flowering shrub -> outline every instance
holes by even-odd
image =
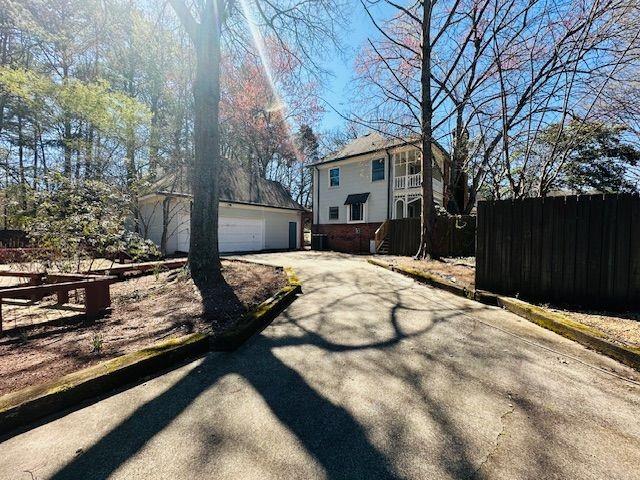
[[[34,194],[33,211],[25,220],[26,230],[34,245],[56,253],[59,257],[68,261],[79,261],[83,259],[103,258],[114,258],[125,256],[138,260],[142,260],[159,256],[159,251],[156,245],[126,228],[132,217],[129,198],[111,185],[96,181],[74,182],[59,175],[54,177],[55,187],[49,191],[42,191]]]

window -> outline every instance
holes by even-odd
[[[335,220],[339,219],[339,207],[335,206],[336,207],[329,207],[329,219],[331,220]]]
[[[362,203],[354,203],[350,205],[350,216],[349,221],[354,222],[363,221],[363,214],[364,204]]]
[[[384,180],[385,176],[385,172],[384,167],[385,164],[384,159],[376,159],[372,160],[371,169],[372,181],[377,181]]]
[[[329,187],[332,188],[339,187],[340,185],[340,169],[339,167],[337,168],[331,168],[329,171]]]

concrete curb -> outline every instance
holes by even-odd
[[[437,288],[443,289],[462,297],[477,301],[484,304],[501,307],[531,322],[599,352],[635,369],[640,371],[640,349],[615,344],[608,340],[598,331],[587,326],[574,321],[567,316],[553,312],[514,298],[501,296],[481,290],[470,290],[450,283],[436,276],[415,270],[401,267],[397,267],[369,258],[369,263],[404,275]]]
[[[416,280],[417,281],[442,289],[446,290],[456,295],[470,299],[475,300],[475,291],[449,282],[435,275],[434,275],[409,268],[390,265],[373,259],[366,260],[371,264],[375,265],[403,274]]]
[[[599,352],[635,369],[640,371],[640,349],[627,346],[624,347],[613,343],[606,339],[596,330],[574,321],[568,317],[559,313],[549,311],[539,307],[514,298],[497,296],[498,304],[505,309],[526,319],[531,322]]]
[[[210,346],[208,336],[204,334],[193,334],[187,336],[160,343],[133,353],[127,354],[69,374],[59,379],[13,392],[0,397],[0,435],[54,413],[127,384],[140,380],[154,372],[170,366],[189,357],[206,352]]]
[[[284,270],[287,276],[287,285],[274,295],[259,305],[245,316],[234,329],[226,332],[224,334],[211,339],[211,349],[215,351],[223,351],[227,352],[234,351],[250,338],[264,329],[292,302],[301,291],[301,285],[294,271],[290,268],[285,268]]]
[[[0,435],[4,435],[47,416],[78,405],[82,402],[108,393],[120,387],[137,382],[162,370],[173,366],[180,362],[204,354],[209,350],[220,351],[233,351],[252,336],[262,330],[294,300],[301,291],[301,285],[294,271],[286,267],[287,283],[280,291],[247,314],[237,329],[227,335],[215,338],[208,334],[197,333],[159,343],[136,352],[130,353],[69,374],[55,380],[0,396]]]

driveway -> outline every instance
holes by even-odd
[[[260,335],[233,354],[214,354],[9,439],[0,445],[0,479],[243,479],[444,479],[448,478],[557,479],[638,479],[640,460],[640,379],[632,370],[506,312],[463,299],[370,265],[363,258],[324,252],[250,255],[260,261],[294,266],[303,282],[304,294]]]

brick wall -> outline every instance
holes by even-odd
[[[328,235],[328,248],[335,251],[351,253],[370,253],[370,240],[375,239],[375,232],[382,223],[377,223],[343,224],[316,224],[312,226],[312,233],[317,234],[324,234]]]

